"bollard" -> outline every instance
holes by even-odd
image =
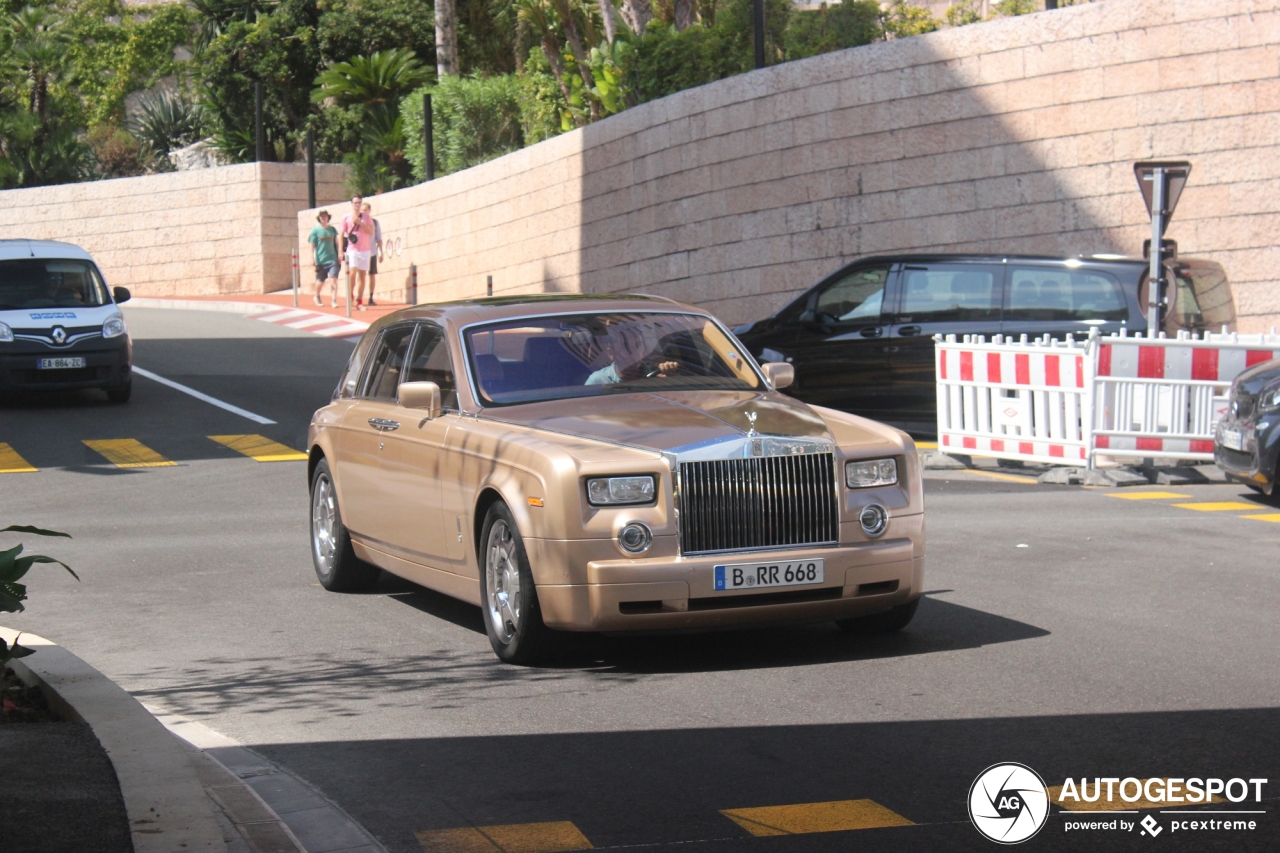
[[[418,305],[418,272],[416,264],[411,264],[410,271],[410,289],[408,301],[411,305]]]
[[[352,283],[352,271],[349,264],[346,279],[346,301],[345,316],[349,319],[352,315],[351,311]]]
[[[493,279],[490,274],[487,278],[487,296],[493,296]]]
[[[291,268],[292,290],[293,307],[298,307],[299,268],[298,263],[298,251],[294,247],[291,251]]]

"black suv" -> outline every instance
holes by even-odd
[[[1065,338],[1070,333],[1081,337],[1095,327],[1102,333],[1146,332],[1147,261],[1119,256],[1061,257],[923,254],[871,257],[854,261],[830,275],[770,317],[734,328],[742,343],[761,361],[788,361],[796,367],[795,383],[786,391],[804,401],[869,417],[926,437],[936,432],[936,410],[934,334],[971,334]],[[1174,293],[1161,312],[1165,332],[1234,329],[1235,307],[1223,268],[1215,262],[1179,258],[1168,263]]]

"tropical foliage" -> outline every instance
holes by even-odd
[[[254,158],[254,89],[261,85],[267,160],[298,160],[308,131],[313,132],[320,160],[350,164],[355,188],[367,193],[389,190],[425,178],[421,95],[432,93],[437,175],[452,172],[670,94],[754,68],[753,0],[453,0],[437,4],[432,0],[204,0],[129,6],[124,0],[0,0],[0,187],[29,186],[166,170],[169,152],[203,138],[211,141],[229,162]],[[956,0],[940,21],[917,0],[848,0],[800,10],[788,0],[766,0],[765,55],[769,65],[979,21],[986,7],[992,16],[1024,14],[1039,7],[1037,0]],[[436,32],[457,33],[457,62],[441,74],[435,44]]]

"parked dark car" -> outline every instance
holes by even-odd
[[[936,431],[934,334],[958,334],[1051,336],[1083,335],[1096,327],[1101,333],[1146,332],[1147,261],[1119,256],[1061,257],[982,255],[900,255],[869,257],[844,266],[769,317],[734,329],[743,344],[761,361],[790,361],[797,371],[794,385],[786,391],[806,402],[863,415],[927,437]],[[1234,329],[1235,307],[1223,268],[1215,262],[1180,258],[1169,263],[1173,290],[1161,322],[1165,332]]]
[[[1240,374],[1232,383],[1228,411],[1217,427],[1215,435],[1215,461],[1229,479],[1243,483],[1268,496],[1280,497],[1280,489],[1276,489],[1278,459],[1280,455],[1280,358],[1256,365]]]

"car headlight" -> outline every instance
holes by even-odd
[[[847,486],[852,489],[857,489],[896,484],[898,480],[896,459],[860,460],[847,462],[845,468],[845,478]]]
[[[14,336],[11,328],[6,323],[0,323],[0,342],[10,342],[14,340]]]
[[[630,476],[626,477],[592,478],[587,481],[588,500],[592,505],[601,506],[651,503],[655,498],[655,482],[653,476]]]
[[[1280,408],[1280,381],[1267,386],[1263,389],[1258,398],[1258,405],[1259,411],[1266,412],[1274,411]]]
[[[126,329],[123,317],[119,315],[113,315],[104,322],[101,335],[105,338],[112,338],[125,334]]]

